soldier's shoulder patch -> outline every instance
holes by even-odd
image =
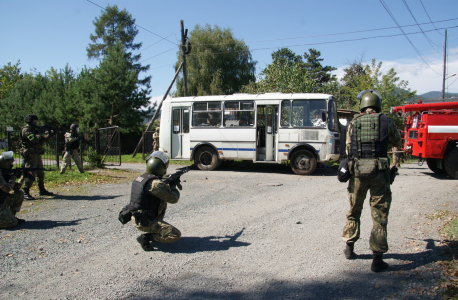
[[[141,176],[140,176],[136,178],[135,181],[140,182],[141,182],[145,179]]]

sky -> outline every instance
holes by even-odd
[[[382,62],[382,74],[387,73],[393,67],[400,79],[409,81],[408,87],[419,95],[432,91],[442,91],[445,33],[447,29],[446,64],[446,78],[458,72],[458,0],[330,0],[317,1],[303,0],[243,0],[166,0],[128,0],[57,0],[0,0],[0,42],[0,65],[14,64],[19,60],[22,71],[44,73],[52,68],[59,70],[68,65],[77,73],[83,66],[96,67],[100,62],[96,60],[88,60],[86,48],[95,29],[93,22],[107,5],[117,5],[120,10],[125,9],[135,18],[140,30],[134,41],[142,43],[140,51],[142,64],[150,64],[150,70],[141,76],[152,76],[150,97],[155,100],[163,97],[175,74],[174,67],[176,60],[182,20],[189,33],[198,25],[217,25],[222,28],[230,28],[235,38],[243,40],[249,48],[256,63],[256,75],[272,61],[271,53],[283,47],[288,47],[298,55],[303,55],[311,47],[321,52],[322,64],[338,68],[334,72],[339,78],[344,74],[343,69],[352,62],[361,60],[367,64],[373,59]],[[458,93],[458,75],[446,79],[446,92]]]

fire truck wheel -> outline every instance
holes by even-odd
[[[444,163],[447,174],[451,177],[455,179],[458,179],[458,148],[455,147],[455,148],[445,154],[444,159]]]
[[[317,163],[315,156],[309,151],[305,150],[299,150],[293,154],[290,161],[293,172],[298,175],[307,175],[311,174],[315,171]]]
[[[443,169],[437,167],[437,159],[433,158],[427,158],[426,161],[429,168],[429,169],[435,173],[440,174],[447,174],[445,168],[441,168]]]
[[[219,167],[221,163],[221,161],[218,157],[217,153],[210,147],[203,147],[197,151],[195,158],[195,162],[197,166],[200,170],[209,170],[207,171],[213,170]]]

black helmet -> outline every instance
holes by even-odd
[[[360,92],[357,97],[357,100],[359,100],[359,110],[362,112],[364,109],[369,108],[375,109],[377,113],[381,111],[381,102],[382,98],[379,92],[378,92],[374,90],[367,90]]]
[[[14,163],[13,151],[7,151],[0,154],[0,169],[11,169],[12,167],[13,161]]]
[[[38,117],[36,115],[32,114],[28,114],[25,118],[25,122],[28,124],[30,124],[33,122],[31,121],[38,120]]]
[[[160,151],[156,151],[149,155],[146,161],[146,172],[153,175],[162,176],[166,174],[169,163],[169,161],[167,156],[164,152]]]
[[[76,133],[77,128],[79,128],[78,124],[73,124],[70,126],[70,130],[75,131]]]

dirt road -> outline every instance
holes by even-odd
[[[440,299],[435,288],[440,280],[440,270],[436,262],[441,256],[442,248],[438,231],[439,221],[427,217],[438,211],[457,210],[458,182],[434,174],[425,166],[405,164],[392,187],[393,199],[388,228],[390,250],[385,256],[391,268],[386,272],[376,274],[370,271],[371,253],[367,244],[372,224],[368,202],[363,212],[361,238],[354,249],[359,259],[349,261],[344,258],[341,234],[348,208],[346,185],[338,182],[333,169],[318,169],[313,176],[297,176],[284,166],[257,169],[228,167],[208,172],[193,170],[183,176],[181,199],[176,205],[169,205],[165,220],[182,230],[182,239],[176,243],[157,245],[158,251],[144,253],[136,241],[139,232],[129,223],[123,226],[117,219],[118,211],[129,201],[130,183],[88,186],[79,190],[80,195],[58,195],[23,216],[28,221],[12,230],[0,230],[0,299],[286,299]]]

